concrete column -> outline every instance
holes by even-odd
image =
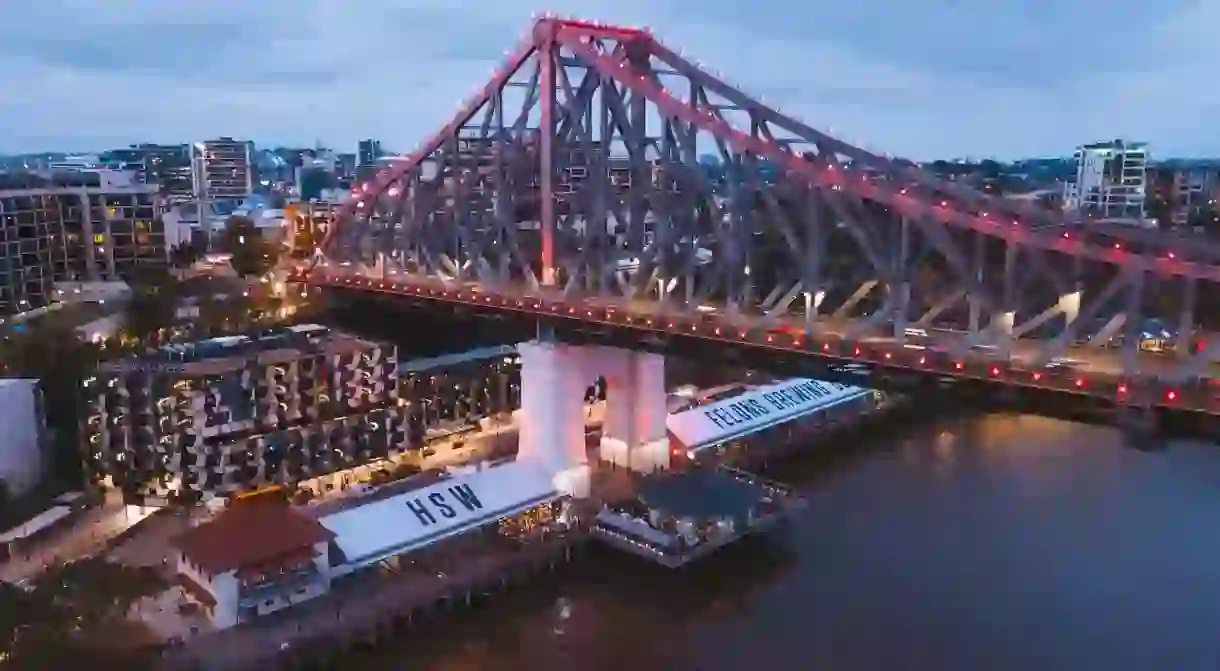
[[[585,357],[582,348],[556,343],[534,341],[517,346],[521,362],[521,399],[518,461],[532,461],[554,478],[558,488],[571,496],[587,497],[589,488],[589,476],[584,433],[585,413],[583,400],[589,377],[586,373]]]
[[[650,472],[667,467],[669,460],[666,427],[666,392],[663,356],[654,354],[598,347],[590,362],[607,381],[606,415],[600,447],[600,459],[641,472]]]
[[[1066,324],[1069,325],[1074,322],[1080,311],[1082,294],[1079,290],[1060,296],[1059,301],[1059,305],[1065,317]]]

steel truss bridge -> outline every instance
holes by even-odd
[[[643,338],[679,335],[905,371],[1092,396],[1126,405],[1220,412],[1220,396],[1211,385],[1220,344],[1191,338],[1211,314],[1209,289],[1220,280],[1220,249],[1165,235],[1087,222],[942,180],[905,161],[860,150],[755,100],[658,41],[648,30],[547,17],[536,22],[527,38],[442,130],[352,192],[311,263],[294,278],[318,287],[341,287],[638,331]],[[1153,316],[1171,325],[1178,346],[1168,355],[1141,351],[1142,330]]]

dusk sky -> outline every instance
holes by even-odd
[[[1215,86],[1214,67],[1220,60],[1220,3],[1184,0],[1038,0],[838,2],[691,0],[564,0],[563,13],[609,22],[649,25],[662,41],[723,74],[730,82],[815,126],[872,149],[915,158],[1062,155],[1079,143],[1120,137],[1151,141],[1156,156],[1220,154],[1220,87]],[[547,7],[535,0],[12,0],[0,5],[0,152],[101,150],[140,141],[183,142],[222,135],[254,140],[261,145],[325,145],[353,151],[359,137],[379,137],[387,148],[405,150],[440,126],[526,30],[532,14]]]

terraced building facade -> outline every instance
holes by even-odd
[[[190,502],[291,483],[367,463],[407,449],[407,406],[398,397],[398,361],[396,348],[334,332],[323,326],[305,325],[163,348],[155,354],[113,362],[86,384],[92,404],[86,420],[84,453],[87,466],[97,482],[121,489],[130,503],[159,505],[174,501]]]

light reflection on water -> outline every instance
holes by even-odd
[[[477,611],[417,630],[398,648],[361,662],[370,668],[455,669],[722,670],[771,668],[792,669],[1085,670],[1220,669],[1220,456],[1213,445],[1183,442],[1153,455],[1129,449],[1115,430],[1026,416],[990,416],[925,426],[859,441],[870,443],[854,456],[808,458],[770,474],[801,486],[811,504],[786,535],[752,541],[678,573],[652,567],[633,559],[600,552],[575,568],[565,580],[504,596]]]

